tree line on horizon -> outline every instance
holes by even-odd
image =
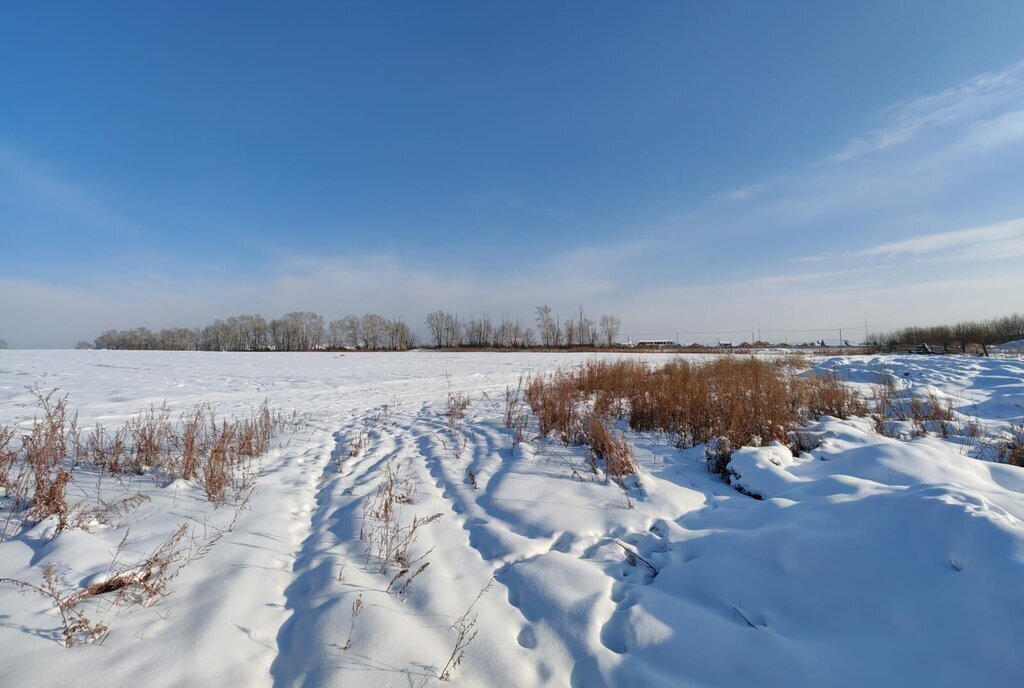
[[[964,321],[950,325],[922,326],[906,327],[883,334],[875,335],[872,339],[883,346],[889,347],[912,346],[922,344],[936,344],[946,346],[992,345],[1024,338],[1024,314],[1018,313],[984,320]]]
[[[259,315],[239,315],[216,320],[202,328],[172,327],[154,331],[144,327],[105,331],[92,342],[82,341],[76,347],[81,349],[209,351],[288,351],[349,350],[398,351],[411,349],[420,344],[415,333],[401,318],[389,318],[373,313],[327,321],[319,314],[307,311],[296,311],[268,320]],[[485,314],[462,319],[456,314],[439,310],[428,314],[424,322],[429,337],[422,345],[438,348],[555,348],[612,346],[621,331],[621,322],[617,316],[606,314],[593,321],[581,308],[565,317],[559,316],[547,305],[537,307],[535,314],[536,330],[518,318],[503,317],[499,322]]]

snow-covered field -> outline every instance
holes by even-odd
[[[149,553],[181,523],[189,524],[194,560],[169,583],[170,594],[151,606],[120,607],[99,596],[81,603],[85,611],[111,628],[103,643],[62,647],[60,615],[44,597],[0,586],[0,685],[294,686],[349,685],[411,686],[436,684],[463,638],[463,661],[447,670],[450,684],[467,686],[1018,685],[1021,672],[1019,645],[1024,633],[1024,469],[976,459],[990,438],[1024,418],[1024,361],[936,357],[833,357],[816,363],[866,392],[887,376],[900,394],[930,395],[952,402],[958,423],[971,421],[984,436],[879,435],[871,419],[823,420],[807,430],[819,446],[798,456],[781,446],[742,449],[732,458],[733,481],[760,501],[708,474],[701,449],[679,450],[663,435],[630,435],[644,490],[630,498],[616,483],[576,477],[585,450],[527,436],[517,447],[504,423],[504,390],[525,374],[583,363],[591,354],[246,354],[36,351],[0,351],[0,425],[29,422],[35,411],[29,386],[60,387],[83,424],[115,425],[143,408],[166,401],[175,412],[209,401],[225,413],[245,413],[262,402],[307,415],[306,423],[267,454],[253,496],[240,508],[211,506],[197,487],[177,481],[167,487],[142,475],[130,487],[152,497],[137,510],[100,527],[56,533],[46,521],[0,543],[0,577],[37,583],[50,563],[64,586],[71,590],[102,577],[123,539],[123,560]],[[424,520],[399,567],[366,557],[366,546],[388,523],[407,530],[417,517]],[[75,481],[70,495],[92,501],[123,487]],[[466,417],[452,422],[445,414],[450,394],[470,397]],[[380,485],[390,477],[397,499],[383,518]]]

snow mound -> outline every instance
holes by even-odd
[[[679,523],[692,534],[675,545],[671,559],[631,611],[632,617],[675,627],[674,637],[632,648],[616,677],[623,682],[632,672],[647,677],[646,685],[673,685],[654,669],[670,666],[697,685],[728,685],[738,676],[756,677],[759,685],[860,685],[877,684],[954,685],[975,682],[981,674],[990,685],[1011,685],[1018,679],[1012,639],[1024,629],[1024,522],[997,504],[997,500],[1021,505],[1021,492],[997,487],[985,474],[961,473],[959,464],[976,463],[929,446],[882,440],[837,461],[795,461],[775,446],[742,450],[734,456],[735,481],[767,501],[727,501],[709,512],[684,517]],[[895,459],[889,445],[902,445],[906,465],[891,483],[881,482]],[[960,478],[955,482],[928,482],[942,474]]]
[[[787,446],[773,441],[770,445],[763,447],[750,447],[742,448],[734,452],[728,465],[731,484],[741,491],[760,498],[765,498],[777,496],[802,480],[788,471],[789,467],[793,466],[795,459]]]

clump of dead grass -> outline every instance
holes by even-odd
[[[0,584],[13,586],[24,593],[32,593],[48,599],[60,614],[62,626],[62,637],[65,647],[71,647],[77,644],[102,642],[109,630],[107,625],[93,620],[82,611],[76,608],[78,600],[77,593],[66,591],[57,578],[56,567],[49,563],[43,572],[41,583],[37,584],[11,578],[0,579]]]
[[[931,430],[945,437],[955,433],[955,413],[951,401],[943,398],[933,391],[924,396],[913,394],[899,389],[893,379],[887,379],[880,384],[875,385],[873,394],[874,402],[874,410],[873,417],[876,429],[881,435],[892,436],[901,434],[898,424],[891,423],[894,420],[909,423],[912,430],[908,434],[921,437]],[[970,433],[974,431],[970,426],[965,432]]]
[[[616,471],[635,472],[635,461],[626,460],[622,449],[609,443],[607,418],[626,418],[633,431],[673,433],[681,446],[705,445],[709,451],[709,466],[724,468],[733,449],[747,445],[759,445],[774,440],[787,444],[792,443],[791,431],[808,421],[826,415],[842,418],[867,414],[868,409],[855,392],[833,377],[797,374],[806,363],[785,358],[777,360],[748,357],[723,357],[707,362],[673,361],[658,368],[634,360],[590,361],[579,369],[530,378],[524,398],[533,411],[541,437],[554,433],[566,444],[591,444],[593,453],[612,456]],[[594,450],[594,441],[602,448]]]
[[[422,529],[441,518],[441,512],[424,516],[413,515],[411,522],[404,522],[402,506],[410,506],[415,503],[416,485],[414,479],[402,475],[398,460],[391,460],[384,466],[384,475],[373,495],[364,500],[359,535],[366,548],[365,570],[373,566],[381,574],[393,569],[397,569],[386,590],[402,596],[408,591],[414,579],[427,569],[429,562],[423,561],[431,552],[415,553],[415,545]]]
[[[507,385],[505,393],[504,427],[512,431],[513,435],[513,446],[517,445],[524,439],[528,421],[528,415],[525,409],[523,396],[524,392],[524,377],[520,374],[515,389]]]
[[[61,616],[62,638],[65,646],[102,642],[109,629],[107,624],[90,618],[79,606],[84,600],[111,596],[110,603],[119,607],[150,606],[168,594],[168,586],[188,560],[186,545],[187,526],[183,523],[149,555],[132,565],[120,565],[119,560],[128,539],[127,531],[115,553],[110,574],[101,580],[81,588],[67,587],[60,582],[55,565],[50,564],[43,570],[41,582],[35,583],[13,578],[0,578],[0,585],[10,585],[26,593],[32,593],[48,599]]]
[[[57,516],[60,529],[67,526],[71,508],[67,500],[67,488],[71,480],[71,471],[63,464],[68,452],[69,417],[66,397],[56,397],[57,389],[45,394],[35,387],[33,392],[42,413],[33,423],[30,431],[21,438],[22,471],[30,476],[33,487],[30,517],[35,520],[41,520],[51,516]],[[19,486],[24,485],[25,479],[17,481]]]
[[[143,502],[137,495],[89,506],[69,501],[68,492],[78,475],[86,471],[89,480],[98,483],[106,476],[151,475],[156,482],[167,483],[177,479],[201,482],[210,501],[224,502],[230,494],[245,495],[259,472],[257,459],[268,451],[275,437],[302,422],[297,416],[288,417],[271,409],[266,401],[246,417],[219,417],[211,405],[201,404],[175,418],[166,404],[151,407],[130,418],[125,424],[110,431],[100,423],[83,432],[69,408],[67,396],[59,396],[56,389],[46,392],[36,386],[30,389],[36,401],[37,413],[26,428],[0,427],[0,486],[4,496],[3,509],[7,511],[0,540],[8,536],[10,527],[55,517],[57,531],[72,527],[85,527],[98,520],[115,517]]]
[[[637,474],[637,464],[630,446],[624,434],[613,429],[607,419],[595,413],[587,419],[587,443],[590,447],[593,458],[602,462],[607,477],[621,484],[626,476]]]
[[[1011,426],[1006,437],[997,445],[997,460],[1002,463],[1024,468],[1024,420],[1019,423]]]
[[[548,377],[540,376],[531,378],[527,384],[525,394],[525,401],[530,406],[537,421],[540,435],[545,437],[555,431],[566,444],[580,443],[584,438],[584,431],[582,419],[578,405],[583,399],[583,392],[577,385],[577,379],[570,373],[558,371]]]

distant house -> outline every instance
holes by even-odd
[[[730,349],[735,347],[731,341],[719,341],[717,346],[720,348]]]

